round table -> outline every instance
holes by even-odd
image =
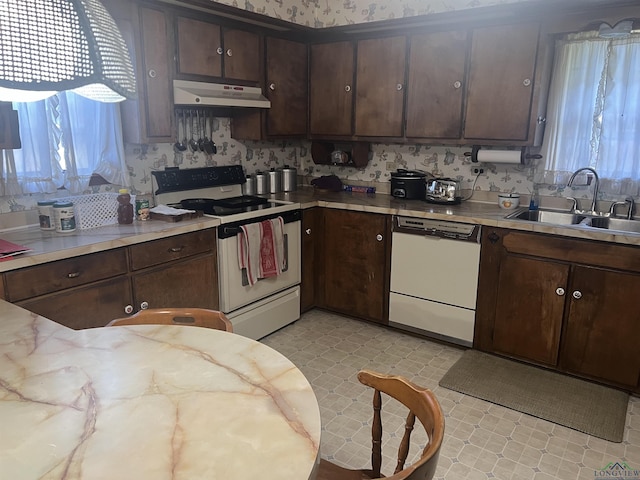
[[[0,378],[4,383],[0,399],[0,477],[14,480],[44,478],[130,480],[262,479],[295,480],[314,478],[319,454],[320,418],[317,400],[306,378],[288,359],[266,345],[235,334],[190,326],[139,326],[113,327],[74,331],[0,300]]]

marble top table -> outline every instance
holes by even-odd
[[[319,454],[320,418],[317,400],[306,378],[288,359],[266,345],[238,335],[204,328],[175,326],[143,326],[111,327],[74,331],[0,300],[0,479],[129,480],[269,479],[294,480],[314,478]]]

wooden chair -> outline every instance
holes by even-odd
[[[233,332],[232,324],[222,312],[212,310],[196,308],[167,308],[165,309],[152,309],[142,310],[131,316],[112,320],[107,326],[139,325],[144,324],[178,325],[195,326],[215,329],[229,332]]]
[[[358,373],[358,378],[361,383],[374,388],[373,408],[374,412],[372,430],[372,470],[351,470],[340,467],[326,460],[321,459],[316,480],[348,480],[377,479],[382,477],[380,472],[382,459],[381,448],[382,444],[381,399],[381,391],[401,403],[409,409],[405,427],[405,432],[398,449],[398,459],[394,474],[385,480],[430,480],[434,475],[444,432],[444,416],[438,401],[433,393],[428,389],[416,386],[403,377],[380,374],[372,371],[363,370]],[[408,467],[404,467],[408,455],[411,435],[417,417],[422,424],[428,436],[428,444],[424,447],[420,459]]]

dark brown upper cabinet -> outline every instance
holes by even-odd
[[[466,103],[466,113],[464,125],[464,138],[472,141],[478,139],[526,143],[529,138],[535,84],[536,64],[540,26],[538,23],[484,27],[473,30]]]
[[[371,137],[401,137],[403,133],[403,125],[405,82],[405,69],[407,36],[398,36],[361,40],[357,42],[356,96],[355,105],[355,135]]]
[[[224,28],[217,24],[181,16],[177,16],[176,21],[177,53],[177,76],[205,76],[252,83],[259,83],[261,75],[260,35],[244,30]]]
[[[266,111],[266,136],[305,136],[307,132],[308,108],[308,62],[307,45],[303,43],[274,37],[266,37],[266,94],[271,103],[271,108]]]
[[[352,135],[353,131],[354,66],[355,44],[349,41],[311,45],[310,50],[309,102],[310,108],[310,135],[325,135],[348,136]]]
[[[465,76],[466,58],[468,46],[466,31],[447,31],[410,35],[409,74],[406,119],[406,137],[442,139],[459,139],[462,134],[462,116],[464,95],[466,80]]]

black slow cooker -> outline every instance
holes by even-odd
[[[426,181],[427,173],[417,170],[398,169],[397,171],[391,173],[391,193],[394,197],[406,199],[417,199],[424,200],[426,191]]]

